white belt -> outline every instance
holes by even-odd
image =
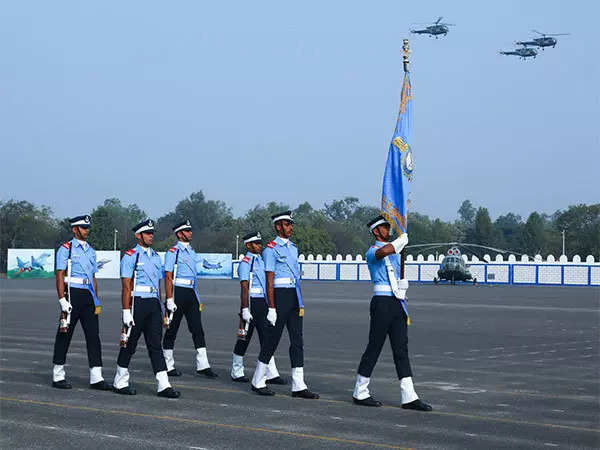
[[[90,284],[90,283],[89,279],[82,278],[76,277],[65,277],[65,282],[70,282],[76,284],[86,285]]]
[[[391,286],[389,285],[374,285],[374,293],[385,292],[393,292]]]
[[[274,281],[274,286],[277,287],[295,287],[295,280],[291,278],[287,277],[288,278],[276,278]]]
[[[262,288],[251,288],[249,292],[251,293],[249,294],[264,294],[264,292]]]
[[[181,278],[175,278],[174,283],[177,283],[189,286],[192,286],[193,284],[193,280]]]
[[[157,292],[157,291],[154,287],[150,286],[136,286],[134,293],[150,293]]]

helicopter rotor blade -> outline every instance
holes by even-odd
[[[571,35],[571,33],[557,33],[553,34],[546,34],[546,36],[560,36]]]
[[[480,245],[478,244],[459,244],[469,247],[475,247],[489,250],[504,254],[506,253],[513,254],[518,256],[522,256],[523,254],[509,250],[500,249],[492,247]]]
[[[418,244],[406,246],[406,248],[414,248],[430,246],[436,246],[438,247],[455,245],[458,243],[456,242],[449,242],[447,243],[434,243],[422,244]]]
[[[443,19],[443,16],[439,16],[437,20],[435,22],[436,25],[440,23],[439,22]]]
[[[533,29],[534,30],[530,30],[540,35],[545,36],[545,34]]]

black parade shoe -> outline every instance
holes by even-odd
[[[238,378],[231,377],[232,381],[235,382],[245,383],[249,382],[249,380],[246,376],[242,376],[240,377],[236,377]]]
[[[207,378],[213,379],[218,378],[218,376],[215,372],[214,373],[210,367],[202,370],[197,370],[196,373],[200,376],[204,376]]]
[[[157,396],[161,397],[166,398],[176,399],[180,397],[180,392],[175,390],[171,387],[167,387],[169,388],[164,389],[161,391],[157,392]]]
[[[376,400],[372,397],[368,397],[364,399],[360,400],[353,397],[353,402],[358,405],[372,407],[380,407],[383,405],[382,402]]]
[[[276,377],[271,379],[266,380],[267,385],[268,384],[279,385],[286,385],[287,383],[287,381],[281,377],[279,376]]]
[[[72,389],[72,384],[64,379],[56,382],[54,382],[52,383],[52,387],[59,389]]]
[[[136,389],[130,386],[128,386],[118,389],[113,386],[113,389],[116,393],[124,395],[136,395]]]
[[[403,404],[402,405],[402,409],[408,409],[412,410],[428,412],[428,411],[432,411],[433,408],[430,405],[423,402],[419,399],[417,399],[409,403]]]
[[[101,380],[101,381],[89,385],[90,389],[92,389],[104,391],[108,391],[113,389],[111,385],[106,382],[105,380]]]
[[[253,391],[262,396],[274,396],[275,394],[275,392],[271,390],[267,387],[259,388],[254,387],[256,386],[252,386],[252,391]]]
[[[315,393],[312,392],[307,389],[304,389],[304,390],[292,392],[292,397],[302,398],[309,399],[319,399],[319,394]]]
[[[166,373],[170,377],[178,377],[182,375],[182,372],[181,372],[175,368],[174,368]]]

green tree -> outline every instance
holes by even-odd
[[[522,239],[522,248],[525,253],[532,256],[536,254],[540,254],[544,251],[546,240],[544,220],[540,214],[536,212],[530,214],[524,227]]]
[[[457,212],[458,212],[460,220],[461,221],[468,226],[473,226],[476,214],[476,210],[471,201],[467,199],[463,201],[460,207]]]
[[[499,216],[494,223],[494,227],[499,233],[499,239],[495,245],[504,249],[516,251],[520,250],[522,238],[523,224],[521,216],[511,213],[505,215]]]
[[[135,204],[123,206],[120,200],[116,198],[105,199],[103,204],[95,208],[91,214],[92,222],[92,226],[90,230],[89,241],[90,245],[95,248],[101,250],[106,250],[113,249],[115,233],[117,238],[117,249],[123,249],[135,245],[135,238],[131,228],[138,223],[146,219],[147,217],[144,211]]]
[[[495,236],[493,225],[490,218],[487,208],[480,207],[477,211],[475,218],[473,233],[474,244],[475,243],[482,245],[486,245],[490,246],[494,244]]]
[[[53,213],[50,207],[44,206],[38,207],[27,201],[9,200],[5,202],[0,201],[0,270],[6,271],[7,248],[56,248],[58,244],[58,222],[52,217]]]
[[[197,244],[197,249],[204,252],[232,252],[236,249],[230,244],[235,242],[235,232],[231,229],[235,223],[231,210],[224,202],[206,199],[202,191],[198,191],[191,194],[186,198],[178,202],[174,210],[164,215],[158,219],[155,235],[155,248],[160,251],[166,250],[176,239],[172,232],[172,228],[177,222],[187,219],[191,221],[194,231],[194,240]]]
[[[584,258],[588,255],[593,255],[597,258],[600,254],[600,203],[590,205],[580,204],[571,206],[565,211],[559,211],[555,214],[554,223],[554,228],[557,235],[565,230],[565,249],[568,256],[571,257],[576,254]],[[562,251],[562,241],[559,250],[554,250],[559,255]]]

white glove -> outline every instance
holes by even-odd
[[[127,326],[135,326],[135,325],[132,314],[131,313],[131,309],[123,309],[123,323]]]
[[[394,248],[396,253],[400,253],[408,243],[408,233],[404,233],[399,237],[390,243]]]
[[[277,319],[277,316],[276,309],[274,308],[269,308],[268,311],[267,317],[267,321],[274,327]]]
[[[59,299],[59,302],[61,309],[62,312],[71,313],[72,309],[72,305],[67,301],[65,297],[63,297]]]
[[[249,308],[245,307],[247,308],[243,308],[241,314],[242,312],[242,319],[246,322],[250,322],[253,318],[249,310]]]
[[[407,279],[401,279],[397,281],[398,285],[398,288],[406,291],[409,287],[409,283]]]
[[[166,299],[166,306],[168,310],[172,312],[176,311],[177,307],[174,301],[173,297]]]

